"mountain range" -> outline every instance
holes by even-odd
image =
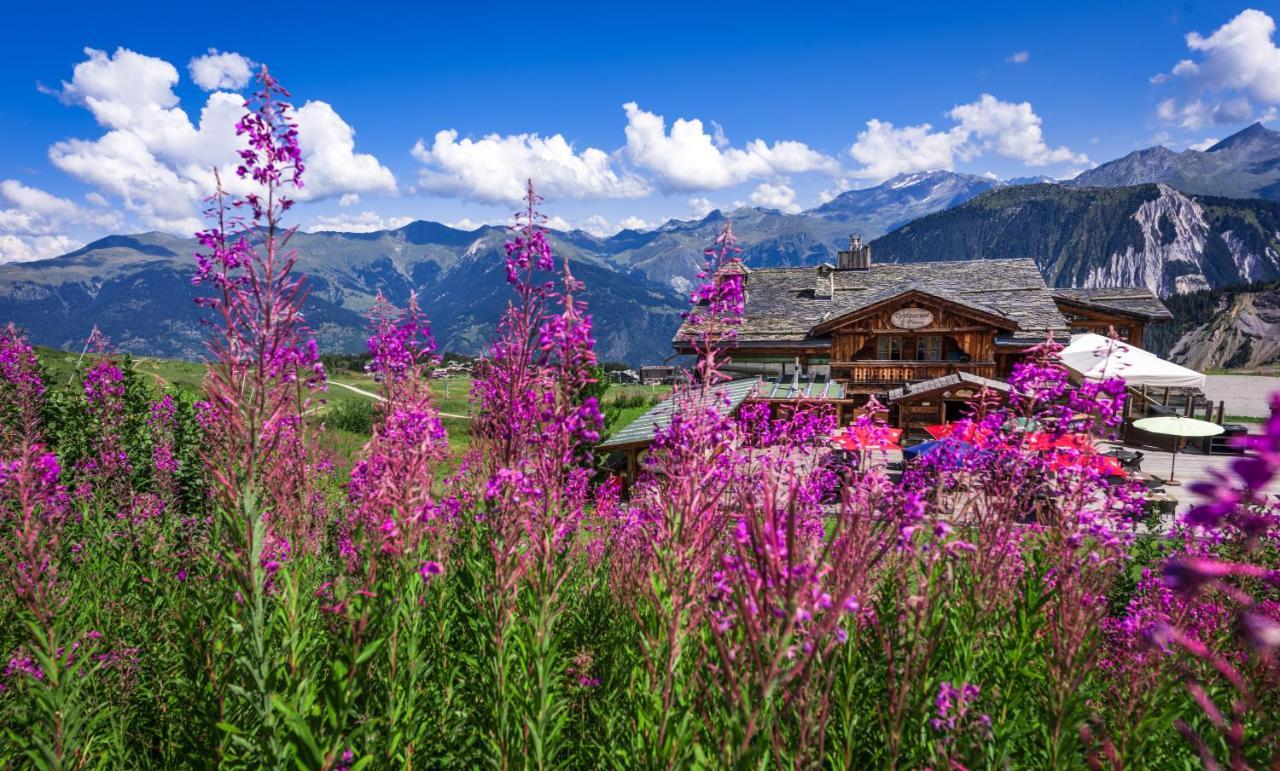
[[[729,219],[741,235],[749,265],[799,265],[830,261],[851,228],[872,236],[929,211],[962,202],[999,184],[986,178],[943,171],[899,177],[877,187],[844,193],[813,212],[797,215],[746,207],[727,214],[716,210],[696,221],[673,221],[649,231],[624,230],[605,239],[580,230],[549,233],[554,250],[572,261],[574,273],[588,285],[583,296],[592,310],[600,357],[634,363],[660,361],[671,355],[670,342],[702,260],[702,251]],[[307,321],[326,350],[357,350],[364,344],[366,321],[362,315],[379,292],[401,305],[414,290],[431,316],[442,349],[473,353],[482,349],[509,295],[502,267],[507,228],[488,226],[470,232],[421,220],[397,229],[366,233],[328,232],[296,233],[291,244],[299,253],[298,269],[308,275]],[[156,232],[105,237],[69,254],[47,260],[0,265],[0,318],[25,326],[36,343],[75,349],[96,324],[118,349],[154,355],[192,358],[203,355],[204,314],[193,302],[202,290],[189,284],[195,241]]]
[[[794,214],[751,206],[601,238],[579,230],[549,234],[553,249],[572,260],[575,274],[585,281],[601,357],[634,363],[659,361],[671,355],[669,342],[702,261],[702,251],[727,221],[732,223],[748,266],[795,266],[831,262],[853,232],[872,240],[873,261],[921,261],[1032,256],[1052,286],[1145,285],[1165,296],[1280,278],[1280,202],[1224,197],[1223,191],[1271,192],[1271,167],[1280,181],[1280,134],[1256,125],[1202,152],[1151,148],[1105,164],[1068,183],[1051,183],[1042,178],[1004,181],[946,171],[901,175],[875,187],[845,192],[811,210]],[[398,229],[366,233],[297,233],[292,244],[299,252],[298,268],[309,277],[308,320],[326,350],[356,350],[364,343],[366,310],[380,291],[399,304],[417,290],[443,349],[471,353],[481,350],[509,297],[502,268],[506,228],[488,226],[469,232],[420,220]],[[204,313],[193,302],[200,289],[190,286],[194,241],[159,233],[105,237],[69,254],[43,261],[0,265],[0,320],[16,320],[40,345],[79,347],[96,323],[119,349],[151,355],[201,357]]]
[[[1280,279],[1280,202],[1187,195],[1163,183],[1114,188],[1081,188],[1042,184],[996,189],[951,209],[923,217],[871,242],[875,259],[906,262],[1034,257],[1051,287],[1145,286],[1162,297],[1213,288]]]
[[[1280,201],[1280,133],[1256,123],[1204,150],[1188,149],[1178,152],[1159,146],[1139,150],[1084,172],[1064,184],[1079,187],[1098,186],[1113,187],[1152,183],[1164,183],[1186,193],[1236,198],[1258,198]]]

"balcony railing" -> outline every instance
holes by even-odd
[[[851,362],[830,362],[833,379],[841,379],[841,372],[848,371],[847,383],[855,384],[896,385],[927,380],[958,372],[967,372],[978,376],[994,378],[996,369],[995,362],[910,361],[863,360]]]

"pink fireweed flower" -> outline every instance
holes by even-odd
[[[513,238],[506,245],[506,276],[516,295],[501,320],[496,337],[473,382],[472,397],[476,408],[472,428],[476,444],[469,468],[485,491],[483,512],[499,572],[498,585],[509,587],[531,567],[555,571],[561,549],[571,544],[588,503],[589,449],[599,438],[603,419],[594,397],[583,393],[594,381],[593,368],[596,362],[590,317],[576,295],[582,288],[566,260],[561,262],[557,282],[551,273],[557,268],[538,207],[541,200],[529,184],[525,211],[517,215]]]
[[[379,378],[382,397],[372,434],[352,471],[347,495],[354,507],[345,527],[351,531],[363,529],[377,543],[380,554],[391,555],[414,553],[424,538],[429,539],[432,553],[443,551],[442,511],[432,492],[437,470],[448,454],[446,433],[430,394],[428,369],[435,364],[434,345],[427,322],[418,306],[416,296],[411,294],[407,308],[400,312],[381,296],[371,315],[373,333],[367,342],[372,359],[368,370]],[[345,534],[341,544],[349,563],[354,554],[353,539]]]
[[[237,134],[247,139],[235,173],[261,190],[232,200],[219,180],[207,212],[212,226],[196,235],[200,244],[193,283],[211,288],[212,294],[197,301],[212,312],[220,328],[209,342],[212,359],[205,382],[203,403],[198,406],[199,422],[205,430],[203,454],[218,504],[225,511],[237,511],[245,500],[260,501],[262,511],[270,511],[269,527],[274,537],[287,539],[294,548],[315,548],[325,524],[323,513],[317,518],[315,445],[310,424],[301,418],[310,407],[310,393],[324,388],[325,374],[314,339],[310,339],[302,312],[306,294],[303,278],[294,272],[296,253],[286,248],[294,231],[282,229],[281,218],[293,202],[283,195],[285,186],[300,187],[303,170],[297,132],[286,92],[263,67],[257,78],[262,87],[246,105],[248,111],[237,124]],[[237,553],[240,574],[249,575],[249,543],[227,544]],[[251,534],[251,522],[238,529]]]
[[[44,398],[45,388],[40,375],[40,367],[33,350],[11,322],[0,331],[0,446],[14,446],[24,432],[37,431],[39,427],[39,410]]]
[[[179,465],[175,450],[177,423],[177,407],[171,394],[165,394],[151,405],[147,420],[152,446],[152,477],[156,493],[163,505],[172,506],[176,501],[178,490],[177,476]]]
[[[443,570],[441,563],[434,561],[428,561],[423,563],[419,569],[419,573],[424,583],[428,582],[433,578],[442,574]]]
[[[93,453],[79,459],[74,468],[83,492],[97,491],[107,499],[114,501],[127,501],[132,495],[133,464],[122,446],[122,433],[125,420],[125,380],[123,372],[114,360],[105,353],[107,342],[95,329],[93,340],[100,350],[101,358],[83,374],[82,387],[85,403],[92,418],[91,446]]]
[[[0,525],[5,529],[0,535],[0,574],[7,578],[12,592],[41,622],[47,622],[59,612],[65,599],[58,586],[59,554],[62,527],[70,508],[67,492],[60,482],[60,469],[56,456],[46,451],[42,444],[28,440],[16,449],[19,454],[11,460],[0,461]]]

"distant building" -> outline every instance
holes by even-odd
[[[670,384],[675,382],[677,369],[673,366],[661,365],[656,365],[652,366],[642,366],[639,371],[639,382],[645,384]]]
[[[472,365],[467,362],[455,361],[444,365],[433,368],[431,372],[432,377],[438,378],[468,376],[472,375]]]
[[[611,382],[618,384],[635,384],[641,382],[639,373],[633,369],[625,369],[623,370],[613,370],[608,373]]]
[[[890,420],[904,429],[957,418],[966,400],[986,384],[1003,381],[1029,348],[1044,342],[1051,333],[1062,342],[1073,332],[1116,330],[1118,335],[1140,346],[1146,324],[1172,318],[1158,298],[1145,288],[1049,290],[1034,259],[973,260],[872,265],[870,246],[854,235],[849,249],[838,252],[837,265],[752,269],[735,260],[724,266],[717,278],[740,274],[744,283],[745,303],[742,322],[728,348],[727,372],[768,377],[793,376],[842,384],[854,408],[874,394],[885,401],[893,394]],[[692,354],[696,329],[685,323],[672,341],[677,354]]]

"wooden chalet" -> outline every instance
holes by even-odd
[[[1147,323],[1173,320],[1172,314],[1147,288],[1122,288],[1052,289],[1051,293],[1059,309],[1068,321],[1071,334],[1090,332],[1106,336],[1114,329],[1117,338],[1141,348],[1144,344],[1143,336]]]
[[[869,246],[854,236],[848,250],[839,251],[837,263],[806,267],[750,269],[735,260],[721,272],[743,275],[745,300],[742,322],[729,351],[728,371],[772,377],[794,375],[840,383],[856,405],[874,395],[891,402],[891,420],[906,428],[958,417],[963,402],[985,383],[1003,382],[1028,349],[1045,341],[1050,334],[1063,341],[1073,332],[1112,328],[1136,345],[1141,345],[1146,324],[1171,318],[1159,299],[1146,288],[1050,290],[1033,259],[1014,259],[872,264]],[[681,327],[672,343],[678,353],[692,353],[688,341],[695,330]]]

